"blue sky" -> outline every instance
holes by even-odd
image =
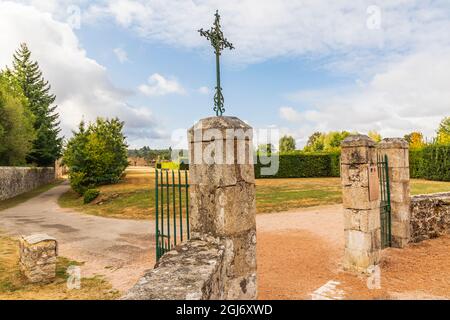
[[[199,50],[189,50],[185,48],[177,48],[163,43],[151,42],[142,39],[112,23],[103,23],[96,25],[90,25],[76,32],[90,56],[107,68],[112,81],[117,87],[133,91],[146,81],[150,74],[157,73],[169,78],[175,78],[186,90],[186,94],[169,94],[157,97],[150,97],[138,92],[130,97],[129,102],[138,105],[152,105],[155,113],[169,126],[179,128],[187,127],[200,118],[212,115],[214,88],[216,83],[215,56],[212,47]],[[281,104],[290,104],[289,94],[300,89],[310,90],[338,86],[354,85],[354,78],[346,74],[333,73],[328,70],[321,69],[319,64],[298,59],[286,58],[288,59],[277,58],[262,62],[243,66],[229,60],[236,51],[226,50],[221,57],[221,79],[225,97],[226,115],[237,116],[257,126],[269,126],[286,122],[278,118],[278,109]],[[114,52],[117,47],[126,52],[127,61],[121,63]],[[200,87],[208,87],[208,93],[199,93]],[[211,13],[211,25],[214,18]]]
[[[5,47],[0,54],[0,65],[9,65],[14,49],[22,42],[27,42],[56,93],[64,135],[69,138],[71,131],[81,119],[92,120],[97,116],[118,116],[126,122],[126,133],[131,147],[147,145],[154,147],[183,146],[186,140],[173,132],[183,132],[200,118],[213,115],[213,89],[215,85],[215,63],[213,51],[206,39],[200,37],[197,31],[200,27],[209,28],[212,24],[216,7],[220,10],[225,35],[237,48],[232,51],[224,51],[222,58],[222,86],[224,91],[226,115],[238,116],[256,128],[278,128],[279,132],[294,135],[300,148],[314,131],[349,130],[365,133],[370,130],[377,130],[384,136],[401,136],[414,130],[422,131],[427,136],[432,136],[441,118],[450,115],[450,94],[448,88],[450,81],[450,4],[446,1],[293,1],[277,0],[261,2],[251,0],[237,1],[148,1],[132,0],[86,1],[25,0],[21,1],[0,1],[0,26],[3,31],[0,40]]]

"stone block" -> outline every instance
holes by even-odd
[[[344,230],[352,230],[361,231],[367,233],[380,228],[380,212],[378,208],[374,208],[376,209],[366,210],[344,209]]]
[[[33,235],[20,237],[19,242],[19,246],[20,255],[19,266],[22,273],[31,283],[45,283],[52,282],[56,276],[57,250],[57,244],[56,239],[45,234],[35,234]]]
[[[227,270],[227,274],[228,278],[233,278],[242,275],[254,273],[256,269],[256,226],[251,230],[247,230],[238,234],[231,238],[227,238],[225,241],[226,251],[233,254],[229,257],[230,261],[230,266]]]
[[[348,249],[357,252],[368,252],[372,251],[372,244],[371,233],[355,230],[345,230],[346,245],[346,249]]]
[[[409,242],[409,238],[404,238],[398,237],[394,235],[392,235],[391,240],[392,247],[397,248],[403,248],[407,246]]]
[[[408,222],[409,224],[411,214],[410,213],[410,200],[408,199],[409,200],[401,203],[395,202],[391,202],[391,217],[392,221],[404,222]]]
[[[381,155],[387,155],[388,157],[388,167],[393,168],[408,168],[409,166],[409,150],[407,149],[379,149]]]
[[[256,206],[255,201],[255,186],[244,182],[240,182],[233,186],[219,188],[209,185],[194,185],[190,186],[190,208],[191,228],[192,232],[207,233],[217,237],[228,236],[247,230],[253,229],[255,225]]]
[[[391,202],[404,203],[408,203],[410,198],[410,189],[409,182],[390,182],[390,196]]]
[[[253,147],[250,141],[238,140],[214,140],[216,141],[198,142],[190,143],[189,148],[189,157],[190,164],[201,165],[211,165],[215,164],[224,165],[229,165],[237,164],[241,165],[246,164],[254,165]]]
[[[409,239],[410,237],[410,225],[408,221],[408,223],[404,222],[395,221],[391,221],[391,233],[392,237],[400,238],[405,239]]]
[[[375,149],[371,147],[372,148],[364,147],[348,147],[342,149],[341,156],[341,164],[353,165],[358,164],[376,163],[376,158]]]
[[[341,167],[341,177],[342,185],[347,187],[351,186],[356,187],[368,187],[369,183],[369,174],[368,176],[369,165],[367,164],[354,165],[342,164]]]
[[[380,252],[378,251],[371,252],[363,251],[359,251],[351,250],[346,248],[344,252],[344,262],[343,266],[345,270],[352,272],[361,273],[370,273],[369,269],[373,266],[379,264],[380,256]]]
[[[256,299],[257,295],[257,279],[256,272],[246,275],[227,280],[227,289],[224,296],[225,300],[251,300]]]
[[[369,201],[369,187],[363,187],[343,186],[343,197],[342,195],[343,202],[343,207],[347,209],[371,209],[375,208],[379,206],[379,200]]]
[[[409,167],[404,167],[400,168],[396,167],[390,167],[389,169],[389,173],[390,181],[395,182],[408,182],[409,184],[410,178],[410,172]]]
[[[251,164],[222,165],[218,164],[208,165],[210,166],[192,164],[190,167],[190,185],[207,185],[221,187],[236,185],[239,182],[245,182],[251,184],[255,182],[254,171],[254,166]]]

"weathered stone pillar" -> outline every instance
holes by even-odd
[[[375,143],[368,136],[362,135],[353,135],[346,138],[341,145],[341,178],[343,190],[343,196],[345,239],[344,267],[346,270],[365,273],[369,272],[369,268],[379,263],[381,245],[379,197],[379,181],[377,173]]]
[[[256,274],[256,222],[255,187],[253,161],[252,128],[236,117],[209,117],[201,120],[188,131],[190,159],[190,214],[191,238],[203,235],[208,235],[223,240],[227,270],[223,270],[225,287],[222,299],[255,299],[257,295]]]
[[[400,248],[404,247],[408,244],[410,237],[410,187],[409,164],[409,146],[406,140],[399,138],[386,138],[381,141],[378,146],[381,155],[388,155],[388,165],[390,188],[391,210],[391,224],[392,246]]]
[[[55,279],[56,275],[57,251],[57,243],[55,239],[45,234],[35,234],[27,237],[23,236],[19,239],[20,251],[19,267],[24,276],[32,283],[46,283],[51,282]]]

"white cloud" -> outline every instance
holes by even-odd
[[[447,0],[430,0],[402,1],[380,0],[375,2],[380,10],[380,29],[368,28],[368,24],[373,18],[373,13],[366,10],[375,3],[371,0],[350,1],[346,0],[330,1],[326,0],[304,1],[281,0],[267,1],[246,0],[175,1],[117,0],[91,6],[86,15],[91,17],[112,16],[120,26],[134,30],[141,37],[154,41],[161,41],[177,47],[195,48],[202,47],[210,51],[210,45],[205,39],[200,37],[197,31],[201,27],[208,28],[212,25],[214,11],[218,8],[222,16],[222,23],[225,35],[238,49],[225,57],[244,64],[267,60],[274,57],[289,56],[321,57],[335,66],[342,63],[344,68],[348,68],[350,64],[359,69],[363,62],[374,58],[378,60],[381,54],[394,55],[419,48],[425,48],[434,43],[449,44],[450,14]]]
[[[204,86],[203,86],[199,88],[198,87],[198,92],[201,94],[209,94],[210,90],[208,87]]]
[[[116,57],[120,63],[124,63],[129,61],[127,52],[124,49],[119,47],[119,48],[112,49]]]
[[[186,90],[180,85],[176,79],[168,79],[157,73],[155,73],[150,76],[148,80],[148,84],[143,84],[139,86],[139,91],[144,94],[148,96],[161,96],[171,94],[185,94]]]
[[[375,75],[365,86],[357,85],[353,91],[321,91],[313,92],[309,91],[292,94],[293,101],[305,102],[314,108],[298,111],[291,107],[283,107],[279,110],[281,118],[299,125],[305,125],[309,127],[308,133],[318,130],[353,130],[361,132],[376,130],[385,136],[401,136],[413,130],[422,130],[426,136],[433,136],[440,120],[445,116],[450,115],[450,91],[447,86],[450,82],[450,49],[445,50],[434,50],[410,55],[401,62],[390,65],[386,70]]]
[[[85,50],[81,47],[77,38],[68,24],[55,21],[50,14],[43,13],[32,7],[10,2],[0,2],[0,41],[2,45],[0,52],[0,66],[11,65],[12,55],[21,42],[26,42],[31,50],[33,59],[38,61],[45,77],[52,86],[52,92],[56,94],[62,129],[62,133],[67,137],[71,135],[71,130],[76,128],[83,116],[85,120],[92,121],[98,116],[109,117],[117,116],[126,123],[125,130],[132,144],[133,139],[141,138],[160,138],[163,133],[157,129],[155,117],[147,107],[136,107],[126,103],[129,93],[115,87],[108,79],[106,68],[87,56]]]

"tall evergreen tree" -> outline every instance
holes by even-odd
[[[39,66],[37,62],[31,60],[31,52],[24,42],[13,56],[13,68],[10,72],[14,75],[28,100],[28,105],[35,118],[34,123],[34,127],[36,131],[36,137],[33,142],[31,150],[27,156],[27,162],[35,164],[39,166],[51,166],[57,158],[61,155],[62,139],[59,135],[60,131],[59,124],[59,114],[55,111],[57,106],[53,104],[56,97],[50,93],[51,86],[43,77]]]

